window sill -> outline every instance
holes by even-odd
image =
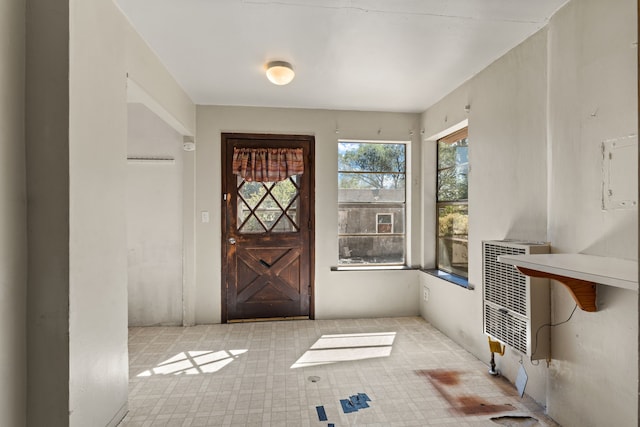
[[[403,270],[419,270],[419,267],[412,267],[404,265],[383,265],[379,266],[371,265],[362,265],[358,266],[332,266],[330,271],[380,271]]]
[[[425,273],[441,279],[456,285],[470,290],[474,290],[474,285],[470,284],[467,278],[436,269],[421,269],[421,271]]]

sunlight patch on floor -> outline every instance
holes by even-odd
[[[245,349],[238,350],[207,351],[192,351],[182,352],[160,363],[154,368],[142,372],[136,377],[149,377],[155,375],[177,375],[182,374],[189,375],[193,375],[216,372],[223,368],[248,351]]]
[[[382,332],[380,333],[340,334],[336,335],[322,335],[291,367],[291,369],[336,363],[343,362],[385,357],[390,356],[395,338],[396,332]]]

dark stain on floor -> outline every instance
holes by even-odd
[[[510,416],[506,416],[492,417],[491,421],[497,424],[502,425],[509,427],[532,427],[540,425],[537,419],[529,416]]]
[[[468,415],[473,415],[492,414],[515,410],[514,406],[510,404],[495,404],[487,401],[481,397],[469,394],[467,389],[461,386],[461,372],[453,370],[437,370],[424,370],[416,371],[416,374],[427,378],[438,392],[443,396],[455,411]]]
[[[425,375],[429,380],[437,382],[445,386],[453,386],[459,384],[459,372],[450,370],[432,370],[428,371],[418,371],[419,375]],[[425,374],[419,374],[424,372]]]

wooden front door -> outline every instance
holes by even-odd
[[[223,322],[251,319],[290,318],[312,318],[314,224],[313,219],[314,197],[314,140],[313,136],[237,134],[222,134],[223,239],[222,244],[222,317]],[[233,173],[232,166],[234,148],[302,148],[304,156],[304,172],[278,182],[263,182],[247,181]]]

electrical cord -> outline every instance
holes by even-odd
[[[553,324],[551,323],[544,324],[538,327],[535,334],[535,339],[534,346],[533,350],[531,354],[530,361],[533,366],[539,366],[539,360],[536,360],[534,364],[533,356],[536,353],[538,344],[538,334],[542,328],[547,326],[550,327],[555,327],[566,323],[570,321],[575,312],[577,308],[577,303],[576,303],[571,313],[567,319],[561,322]]]

